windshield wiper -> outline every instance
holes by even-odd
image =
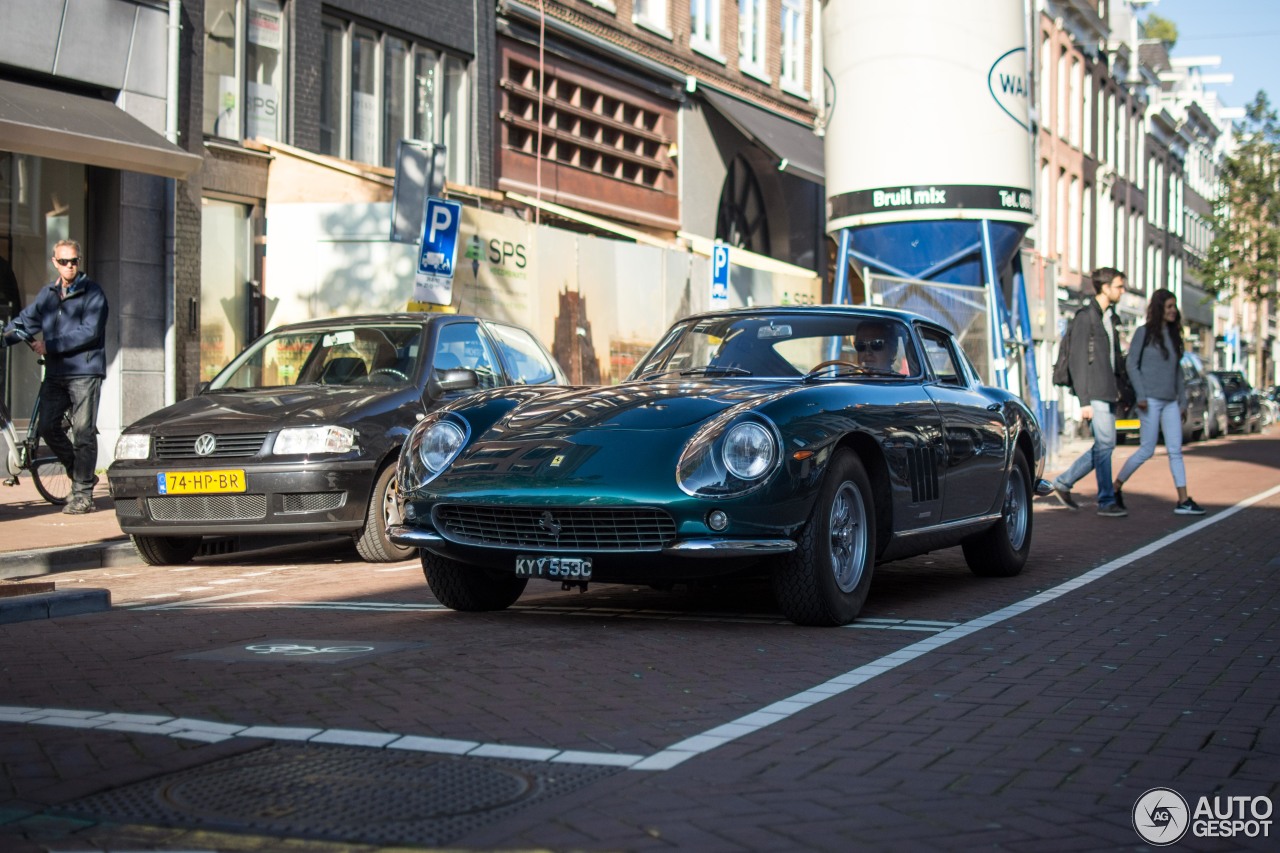
[[[708,366],[681,369],[655,370],[638,376],[639,380],[651,380],[673,375],[684,376],[711,375],[740,375],[747,376],[752,375],[751,371],[744,368],[733,366]]]
[[[708,365],[706,366],[687,369],[680,371],[679,375],[684,376],[707,375],[721,375],[748,376],[753,375],[751,371],[742,367],[732,366],[716,366]]]

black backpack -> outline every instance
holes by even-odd
[[[1070,358],[1070,344],[1072,327],[1075,321],[1074,316],[1060,341],[1058,355],[1053,368],[1052,379],[1055,386],[1072,387],[1069,362]]]

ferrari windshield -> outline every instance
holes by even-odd
[[[303,385],[401,385],[411,382],[417,373],[422,346],[423,329],[420,325],[337,326],[276,330],[258,339],[221,371],[210,383],[209,390],[230,391]]]
[[[772,378],[795,378],[815,375],[818,370],[829,370],[831,375],[858,375],[892,377],[918,376],[921,372],[919,358],[905,324],[894,318],[882,316],[785,313],[746,315],[700,318],[678,324],[634,369],[630,378],[639,379],[670,375]]]

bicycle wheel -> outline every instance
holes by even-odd
[[[34,485],[43,498],[53,505],[62,506],[68,501],[72,488],[72,479],[61,462],[54,456],[44,456],[36,458],[29,468]]]

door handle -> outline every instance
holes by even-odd
[[[988,411],[995,412],[1001,411],[1003,405],[999,403],[990,403],[986,408]]]

